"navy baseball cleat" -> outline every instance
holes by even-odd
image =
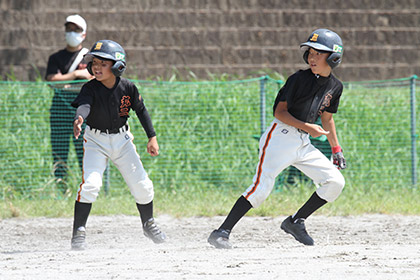
[[[71,246],[72,250],[85,250],[86,248],[86,240],[85,242],[86,236],[86,232],[85,227],[82,226],[77,229],[76,234],[72,237],[71,242]]]
[[[314,241],[313,240],[308,234],[305,227],[303,218],[298,219],[294,222],[292,222],[291,218],[293,217],[289,216],[282,222],[281,227],[285,232],[290,234],[298,241],[304,244],[304,245],[308,245],[310,246],[314,245]]]
[[[144,235],[150,239],[155,243],[157,244],[165,242],[166,238],[166,236],[157,226],[154,220],[154,218],[150,218],[149,220],[144,223],[143,228]]]
[[[230,249],[233,247],[232,246],[229,242],[229,240],[230,230],[220,229],[213,231],[208,238],[208,242],[215,247],[219,249]]]

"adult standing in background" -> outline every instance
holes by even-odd
[[[67,190],[67,186],[65,179],[68,170],[67,163],[70,141],[73,134],[73,121],[75,110],[71,105],[71,103],[79,93],[82,83],[73,83],[65,84],[59,83],[50,85],[54,88],[54,94],[50,111],[51,138],[52,152],[54,163],[54,173],[58,187],[64,194]],[[66,47],[53,54],[49,58],[45,79],[48,81],[62,81],[85,80],[91,79],[92,77],[86,68],[87,65],[82,57],[89,51],[81,46],[86,37],[87,26],[86,21],[78,14],[67,16],[65,23],[65,33]],[[76,150],[80,169],[82,168],[83,148],[83,139],[72,139]]]

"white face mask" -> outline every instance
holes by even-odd
[[[71,32],[66,32],[65,36],[67,44],[72,47],[75,47],[82,43],[84,39],[83,37],[83,33]]]

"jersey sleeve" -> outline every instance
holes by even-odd
[[[137,111],[138,108],[144,106],[142,98],[140,94],[136,85],[130,81],[128,81],[128,83],[132,98],[131,106],[132,110]]]
[[[90,82],[87,82],[89,83],[83,85],[80,92],[73,102],[70,104],[74,107],[77,108],[82,105],[87,104],[92,105],[93,101],[93,98],[94,94],[92,89],[90,86]]]
[[[81,116],[85,121],[89,115],[90,111],[90,105],[88,104],[84,104],[77,107],[77,109],[75,115],[74,120],[78,119],[79,116]]]
[[[292,100],[291,97],[292,97],[296,82],[297,78],[297,72],[289,77],[284,85],[279,91],[276,97],[273,108],[273,116],[279,102],[282,102],[287,101],[288,104],[291,104]]]
[[[140,94],[136,86],[132,83],[131,84],[132,91],[133,97],[132,108],[136,113],[137,117],[138,117],[141,124],[146,133],[147,137],[150,138],[156,136],[155,130],[154,129],[151,118]]]
[[[91,106],[93,99],[93,95],[92,91],[88,85],[89,84],[84,84],[86,85],[83,85],[80,92],[76,98],[72,103],[71,105],[76,108],[77,108],[76,113],[74,119],[75,121],[81,115],[83,119],[87,119],[88,115],[89,115]]]
[[[330,113],[337,113],[339,105],[340,98],[342,94],[343,88],[343,86],[341,81],[337,87],[336,92],[335,91],[334,97],[331,101],[331,102],[330,106],[326,108],[326,111]]]

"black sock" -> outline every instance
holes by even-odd
[[[145,204],[140,204],[136,203],[138,211],[139,211],[141,220],[142,221],[142,225],[144,225],[146,221],[147,221],[151,218],[153,218],[153,201],[149,202],[151,203]]]
[[[235,225],[252,207],[250,203],[245,197],[241,196],[236,202],[224,222],[219,228],[219,229],[223,229],[231,231],[232,229]]]
[[[318,209],[327,203],[328,202],[318,196],[316,192],[314,192],[312,196],[309,199],[298,211],[292,218],[292,222],[294,222],[298,219],[301,218],[305,219]]]
[[[75,202],[74,213],[73,233],[73,237],[76,233],[77,229],[81,226],[86,227],[86,223],[92,206],[92,203],[82,203],[77,201]]]

